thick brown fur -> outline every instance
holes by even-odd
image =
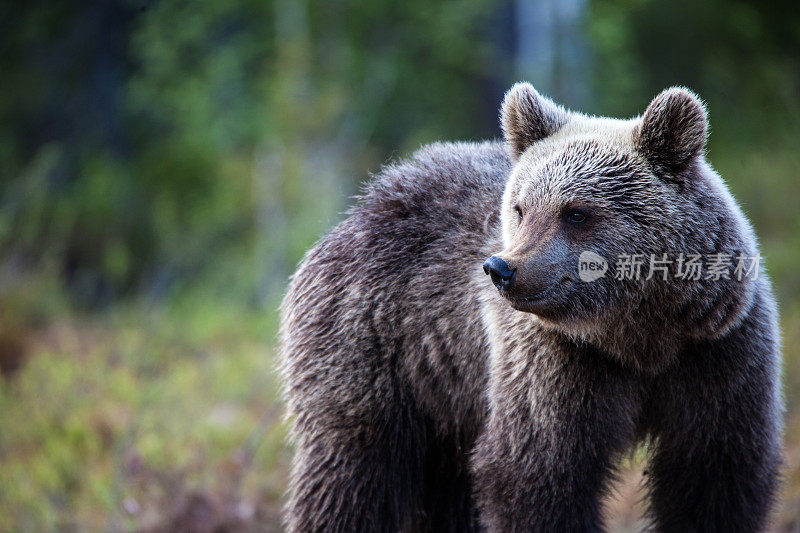
[[[648,475],[653,527],[665,531],[753,531],[765,528],[777,485],[782,425],[782,400],[779,388],[780,357],[776,307],[763,269],[757,279],[616,279],[610,275],[589,283],[577,279],[578,256],[587,250],[613,261],[620,254],[757,254],[757,243],[749,224],[703,154],[708,128],[704,105],[687,89],[673,88],[656,97],[642,117],[626,120],[590,117],[561,108],[526,84],[517,84],[506,96],[500,116],[506,142],[439,144],[424,148],[407,161],[383,169],[371,182],[348,217],[307,254],[291,283],[282,307],[281,362],[295,450],[285,522],[291,531],[560,531],[598,530],[602,524],[599,505],[618,458],[644,439],[651,443]],[[497,292],[481,269],[482,262],[494,253],[516,269],[515,286]],[[565,214],[579,208],[589,216],[578,226],[566,222]]]

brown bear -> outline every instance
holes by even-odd
[[[500,116],[506,142],[439,144],[423,148],[409,160],[383,169],[370,183],[347,218],[309,252],[293,277],[282,307],[281,364],[295,450],[285,520],[290,531],[578,531],[601,529],[600,505],[620,456],[642,441],[647,443],[650,513],[654,529],[668,531],[753,531],[765,528],[776,490],[780,461],[783,403],[780,391],[780,354],[776,307],[766,275],[758,270],[758,247],[751,227],[704,154],[708,128],[704,105],[684,88],[670,88],[656,97],[641,117],[622,121],[566,111],[523,82],[507,92]]]

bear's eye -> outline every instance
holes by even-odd
[[[521,222],[523,218],[523,213],[521,208],[519,205],[515,205],[514,208],[514,209],[518,216],[518,221]]]
[[[581,224],[587,220],[587,215],[583,211],[575,209],[570,209],[572,210],[567,211],[566,216],[567,221],[574,225]]]

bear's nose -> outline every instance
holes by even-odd
[[[499,290],[510,290],[516,274],[516,269],[512,269],[504,260],[496,256],[492,256],[483,263],[484,272],[491,277],[493,283],[497,288]]]

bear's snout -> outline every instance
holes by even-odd
[[[491,277],[493,284],[500,290],[510,290],[515,279],[517,270],[510,267],[506,261],[496,256],[492,256],[483,263],[484,272]]]

